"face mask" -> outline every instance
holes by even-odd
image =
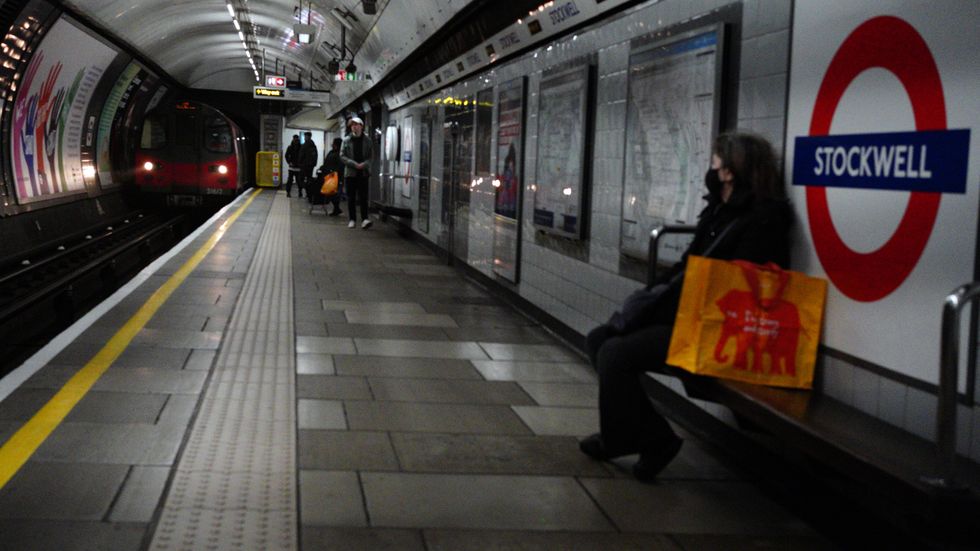
[[[722,188],[722,183],[718,174],[718,169],[709,169],[705,175],[705,184],[710,194],[719,194]]]

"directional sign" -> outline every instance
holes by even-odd
[[[271,88],[283,89],[286,88],[287,80],[285,76],[270,75],[266,77],[266,87]]]
[[[258,86],[253,86],[253,98],[258,99],[266,99],[292,101],[311,102],[326,102],[330,101],[331,93],[323,91],[311,91],[291,89],[280,89]]]

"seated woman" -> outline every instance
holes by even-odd
[[[764,138],[744,133],[729,133],[718,136],[713,145],[711,168],[706,175],[707,205],[700,214],[693,240],[679,263],[655,281],[668,285],[640,328],[623,335],[607,323],[595,329],[586,337],[589,357],[599,376],[600,432],[580,441],[581,451],[599,461],[637,453],[641,456],[631,469],[638,480],[651,481],[678,453],[682,443],[663,416],[652,406],[639,380],[645,371],[668,372],[665,363],[679,301],[682,278],[673,276],[683,273],[689,254],[727,260],[740,259],[762,264],[772,261],[785,268],[789,265],[789,229],[793,220],[793,212],[785,196],[783,183],[772,147]]]

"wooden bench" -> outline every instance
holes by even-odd
[[[876,514],[884,522],[933,541],[950,541],[980,546],[980,467],[968,460],[958,461],[955,480],[965,488],[961,492],[938,488],[923,479],[938,474],[940,461],[935,444],[819,392],[819,364],[815,389],[811,391],[768,387],[695,375],[673,368],[670,377],[650,375],[644,383],[652,402],[686,428],[742,458],[743,465],[791,493],[799,490],[800,476],[809,477],[813,488],[833,492]],[[656,267],[658,237],[668,233],[688,233],[694,228],[675,226],[651,235],[650,280]],[[727,407],[736,421],[734,426],[715,416],[696,402]],[[681,385],[669,383],[674,376]]]

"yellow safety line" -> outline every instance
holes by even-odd
[[[24,425],[0,448],[0,490],[4,487],[91,388],[108,368],[122,353],[138,333],[179,286],[199,264],[262,190],[257,188],[244,204],[234,212],[176,273],[167,280],[84,367],[78,372]]]

